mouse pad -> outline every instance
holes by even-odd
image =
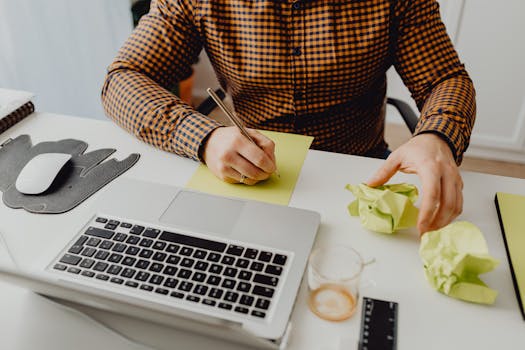
[[[71,210],[111,181],[133,166],[139,160],[140,154],[132,154],[120,161],[113,158],[105,161],[116,149],[100,149],[84,154],[89,144],[82,141],[73,139],[39,143],[33,146],[29,135],[21,135],[0,146],[0,189],[3,193],[3,202],[10,208],[22,208],[30,212],[52,214],[62,213]],[[44,153],[66,153],[73,156],[60,171],[47,191],[37,195],[25,195],[16,190],[15,183],[18,175],[28,161],[37,155]]]

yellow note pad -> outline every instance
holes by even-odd
[[[268,131],[259,131],[263,134],[275,142],[275,153],[277,165],[280,174],[280,178],[274,174],[268,179],[253,186],[238,184],[229,184],[222,181],[213,175],[206,166],[201,164],[186,185],[187,188],[218,195],[243,198],[284,205],[288,205],[290,199],[306,156],[308,150],[313,140],[313,137],[293,134]]]
[[[525,319],[525,235],[525,196],[498,192],[496,195],[496,204],[509,260],[510,264],[517,296],[520,304],[523,317]]]

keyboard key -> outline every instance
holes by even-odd
[[[221,278],[217,276],[213,275],[210,275],[208,278],[207,283],[213,285],[219,285],[221,281]]]
[[[282,272],[282,268],[281,266],[271,265],[267,265],[265,272],[269,274],[280,276]]]
[[[112,231],[98,228],[90,227],[86,230],[85,234],[88,235],[106,239],[111,239],[115,233]]]
[[[190,291],[193,287],[193,283],[185,281],[182,281],[179,286],[178,289],[184,291]]]
[[[253,261],[250,267],[251,270],[260,272],[261,271],[263,270],[264,266],[264,264],[260,262],[254,261]]]
[[[274,289],[273,288],[263,287],[257,285],[253,288],[252,293],[252,294],[256,295],[270,298],[272,297],[274,293]]]
[[[85,259],[84,258],[80,264],[80,267],[89,269],[90,268],[92,267],[95,262],[95,260],[86,258]]]
[[[146,260],[141,259],[136,263],[135,267],[141,269],[147,269],[147,268],[150,264],[150,262]]]
[[[81,257],[69,254],[65,254],[60,260],[61,263],[63,263],[71,265],[77,265],[82,259]]]
[[[138,283],[133,281],[129,281],[125,282],[125,285],[132,288],[136,288],[138,287]]]
[[[203,299],[202,303],[209,306],[214,306],[216,305],[216,301],[209,299]]]
[[[112,220],[114,219],[108,221],[110,222],[107,223],[117,226],[121,225],[120,224],[120,222],[116,220]]]
[[[83,247],[82,245],[74,245],[67,251],[70,253],[74,254],[78,254],[82,251]]]
[[[156,261],[162,262],[166,259],[167,255],[166,253],[161,252],[157,252],[153,255],[152,259]]]
[[[132,224],[124,222],[119,225],[124,228],[131,228],[132,226]]]
[[[108,221],[108,219],[101,217],[97,217],[95,221],[99,223],[107,223]]]
[[[187,279],[191,276],[192,272],[191,270],[185,269],[180,269],[178,275],[177,273],[177,277],[179,277],[183,279]]]
[[[112,224],[113,223],[108,223],[103,227],[106,229],[110,230],[114,230],[116,229],[118,225]]]
[[[254,282],[266,285],[273,286],[277,286],[279,279],[276,277],[265,275],[259,274],[255,274],[254,278],[253,279]]]
[[[151,283],[156,285],[160,285],[164,280],[164,277],[159,275],[153,274],[155,275],[152,275],[149,281]]]
[[[170,253],[177,253],[180,247],[179,245],[173,244],[169,244],[167,248],[166,249],[167,252]]]
[[[127,245],[122,243],[116,243],[112,249],[112,251],[121,253],[125,251],[127,247]]]
[[[119,233],[121,232],[117,233],[113,239],[114,241],[123,242],[125,241],[128,236],[127,234],[123,233]]]
[[[223,268],[223,266],[216,264],[212,264],[209,270],[209,272],[219,274],[222,272]]]
[[[206,279],[206,274],[199,272],[195,272],[192,277],[192,279],[193,281],[202,282]]]
[[[82,269],[80,269],[76,267],[71,267],[67,269],[67,272],[75,274],[79,274],[81,270]]]
[[[237,274],[238,270],[236,268],[228,267],[224,270],[224,271],[223,275],[230,277],[235,277]]]
[[[237,256],[241,256],[243,252],[244,248],[240,246],[232,245],[230,245],[226,253],[232,255]]]
[[[134,275],[136,271],[136,270],[129,268],[125,268],[122,273],[121,276],[127,278],[132,278]]]
[[[263,251],[261,251],[261,252],[258,259],[260,261],[266,262],[270,262],[270,261],[272,257],[272,253]]]
[[[124,280],[120,278],[114,277],[110,279],[110,282],[117,284],[123,284]]]
[[[246,295],[242,295],[239,301],[240,304],[247,306],[251,306],[253,303],[255,299],[253,296]]]
[[[236,302],[239,296],[239,294],[235,292],[230,292],[232,291],[225,293],[224,300],[226,301],[234,303]]]
[[[112,253],[108,259],[108,261],[114,263],[118,263],[122,260],[123,256],[123,255],[115,253]]]
[[[181,259],[179,256],[174,255],[170,255],[167,260],[166,262],[170,264],[176,265]]]
[[[234,311],[239,312],[237,313],[247,314],[249,310],[249,309],[244,307],[238,306],[236,307],[235,307]]]
[[[230,310],[232,309],[232,305],[227,303],[219,303],[218,307],[223,309]]]
[[[285,265],[287,258],[287,256],[280,254],[276,254],[272,262],[275,264],[283,266]]]
[[[196,237],[189,236],[165,231],[163,231],[159,238],[161,240],[167,241],[172,243],[176,243],[184,245],[188,245],[194,247],[219,252],[223,252],[226,248],[226,244],[224,243],[209,240]]]
[[[177,285],[179,281],[177,279],[173,278],[167,278],[164,284],[165,287],[171,288],[175,288]]]
[[[167,295],[169,292],[169,290],[162,288],[157,288],[155,289],[155,293],[157,293],[163,295]]]
[[[104,272],[109,265],[109,264],[102,262],[97,262],[93,268],[95,271]]]
[[[223,293],[224,292],[220,289],[216,288],[211,288],[209,295],[211,297],[216,299],[220,299],[222,297]]]
[[[83,270],[85,271],[82,271],[81,275],[85,276],[86,277],[90,277],[90,278],[94,276],[95,274],[94,272],[87,270]]]
[[[62,271],[66,270],[67,266],[62,264],[58,264],[58,263],[54,265],[54,269],[56,269]]]
[[[250,283],[244,282],[239,282],[237,286],[237,290],[241,292],[249,292],[252,286]]]
[[[253,274],[252,272],[244,270],[241,270],[238,277],[239,279],[248,281],[252,279],[251,278]]]
[[[165,246],[166,248],[166,243],[161,241],[156,241],[153,246],[153,249],[160,250],[164,250]]]
[[[217,262],[219,262],[221,258],[221,255],[217,253],[211,252],[210,252],[207,258],[208,261]]]
[[[81,235],[83,236],[80,236],[74,244],[75,245],[82,245],[87,241],[89,237],[85,235]]]
[[[140,287],[141,290],[149,291],[153,291],[154,288],[152,286],[144,284],[143,283]]]
[[[182,249],[180,251],[180,255],[187,256],[191,256],[191,254],[192,254],[194,250],[192,248],[188,247],[182,247]]]
[[[128,248],[126,250],[126,254],[135,256],[136,255],[139,253],[140,249],[140,248],[133,246],[128,246]]]
[[[138,236],[131,235],[127,238],[126,243],[130,244],[135,245],[139,243],[141,238]]]
[[[193,291],[193,293],[200,295],[205,295],[208,290],[208,287],[200,284],[198,285],[196,285]]]
[[[182,298],[184,297],[184,294],[176,291],[173,291],[170,295],[170,296],[181,299]]]
[[[159,263],[154,263],[150,266],[149,270],[154,272],[158,272],[162,271],[162,270],[164,267],[164,265]]]
[[[137,260],[138,259],[128,256],[127,256],[122,260],[122,264],[126,266],[133,266]]]
[[[234,288],[236,283],[235,280],[231,279],[224,279],[223,284],[222,282],[222,287],[230,289],[232,289]]]
[[[103,250],[99,250],[94,257],[99,260],[104,260],[111,254],[107,251]]]
[[[250,248],[247,248],[245,252],[244,257],[250,259],[254,259],[258,256],[256,255],[260,252],[258,250]]]
[[[160,233],[160,230],[157,229],[147,228],[142,235],[145,237],[153,238],[157,238]]]
[[[206,271],[209,265],[210,264],[204,261],[198,261],[195,265],[194,269],[201,271]]]
[[[191,268],[193,265],[195,261],[193,259],[189,258],[183,258],[180,264],[181,266]]]
[[[194,252],[193,257],[199,259],[204,259],[206,256],[207,252],[203,250],[202,250],[199,249]]]
[[[153,250],[143,248],[140,252],[139,256],[143,258],[150,258],[153,254]]]
[[[109,278],[109,276],[104,274],[97,274],[96,277],[96,279],[103,280],[103,281],[107,281]]]
[[[150,276],[149,272],[139,271],[135,277],[136,280],[142,281],[146,281]]]
[[[107,271],[108,274],[117,275],[119,274],[122,269],[122,267],[118,265],[111,265]]]
[[[176,267],[168,265],[168,267],[167,265],[162,273],[170,276],[174,276],[176,273],[178,269]]]
[[[100,246],[99,248],[108,250],[111,249],[114,243],[113,242],[108,240],[104,240]]]
[[[144,231],[144,227],[139,225],[136,225],[131,228],[130,233],[137,235],[139,235]]]
[[[266,313],[256,310],[252,310],[251,315],[255,316],[256,317],[264,318],[266,315]]]
[[[241,259],[237,259],[235,266],[242,268],[246,268],[248,267],[250,262],[249,260],[240,258]]]
[[[95,248],[89,247],[85,247],[81,254],[82,255],[87,257],[91,257],[95,254],[96,250]]]
[[[196,296],[191,295],[187,295],[186,300],[188,300],[194,302],[200,302],[200,298]]]
[[[141,247],[145,247],[147,248],[151,247],[154,241],[152,239],[146,238],[142,238],[139,244]]]
[[[226,265],[233,265],[234,261],[235,263],[235,258],[231,256],[226,256],[226,255],[222,257],[221,263],[222,263]]]

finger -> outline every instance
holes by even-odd
[[[421,235],[430,229],[436,209],[440,206],[441,190],[441,183],[440,176],[434,175],[437,173],[431,168],[424,168],[419,174],[422,185],[422,199],[421,206],[418,218],[418,222],[417,227]]]
[[[252,178],[261,180],[262,173],[270,174],[275,171],[275,163],[268,155],[264,150],[253,144],[246,139],[238,149],[238,153],[246,160],[259,170],[257,173],[253,172],[249,173],[250,177]],[[234,168],[237,170],[237,167]]]
[[[269,156],[271,160],[275,163],[275,143],[271,139],[260,133],[252,129],[249,129],[250,136],[252,136],[252,137],[258,146]]]
[[[232,168],[230,168],[229,179],[231,179],[231,182],[229,181],[226,182],[233,183],[241,183],[246,185],[250,185],[250,186],[255,184],[259,181],[251,179],[248,177],[244,176],[244,179],[242,174],[236,170]]]
[[[369,186],[374,187],[382,185],[390,180],[391,177],[397,172],[400,167],[400,163],[396,154],[396,151],[388,157],[380,168],[376,172],[366,183]]]
[[[254,165],[253,163],[249,161],[241,155],[238,154],[232,161],[230,164],[231,167],[240,174],[244,174],[247,179],[251,180],[255,180],[255,182],[264,180],[270,177],[271,173],[267,173],[262,170]],[[236,177],[238,180],[241,177]]]
[[[463,208],[463,195],[462,191],[463,187],[462,182],[461,183],[457,185],[456,192],[457,193],[456,198],[457,203],[456,206],[456,211],[454,219],[455,218],[462,214]]]
[[[430,225],[430,229],[433,230],[441,228],[447,225],[454,219],[456,211],[457,199],[457,189],[456,182],[449,177],[444,174],[441,178],[441,189],[440,204],[436,212]]]

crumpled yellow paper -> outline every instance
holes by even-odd
[[[463,221],[452,223],[441,229],[425,233],[422,238],[419,252],[424,264],[425,275],[433,288],[451,297],[475,303],[490,304],[494,303],[498,293],[486,285],[478,276],[493,270],[500,262],[489,255],[487,244],[481,231],[471,223]]]
[[[354,185],[347,184],[346,188],[352,192],[357,199],[348,205],[348,209],[351,216],[359,216],[363,227],[376,232],[387,233],[392,233],[398,230],[415,226],[417,222],[418,210],[414,205],[418,197],[418,190],[414,185],[403,183],[384,185],[373,188],[364,184]]]

